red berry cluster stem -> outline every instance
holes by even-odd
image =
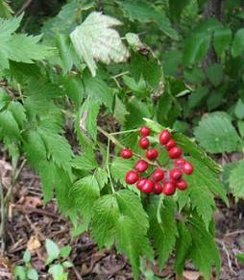
[[[173,168],[169,170],[162,167],[157,163],[155,165],[155,161],[159,156],[159,149],[150,146],[150,142],[148,138],[151,132],[148,127],[142,127],[139,131],[140,138],[138,143],[140,148],[145,151],[145,155],[135,163],[134,168],[126,173],[125,180],[127,184],[136,184],[136,187],[142,192],[149,194],[153,193],[157,195],[161,193],[168,196],[173,195],[177,189],[182,191],[187,189],[187,183],[183,176],[192,174],[194,170],[192,164],[183,158],[183,152],[172,137],[170,132],[165,129],[159,135],[159,144],[165,148],[168,154],[168,156],[173,162]],[[133,151],[129,149],[123,149],[121,152],[121,158],[128,159],[133,157]],[[150,167],[155,168],[149,173]]]

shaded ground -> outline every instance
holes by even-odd
[[[44,265],[45,259],[44,240],[49,238],[56,242],[59,246],[68,245],[72,245],[72,250],[71,259],[75,265],[74,269],[70,269],[69,280],[103,280],[107,279],[126,280],[133,279],[130,268],[124,256],[116,254],[114,250],[105,250],[99,251],[87,233],[78,238],[71,239],[69,232],[70,228],[69,223],[59,215],[55,202],[53,201],[44,206],[41,199],[42,196],[38,177],[28,170],[24,168],[22,171],[13,191],[13,198],[5,217],[7,221],[5,227],[7,234],[5,238],[5,255],[0,257],[0,280],[8,280],[13,279],[11,271],[15,265],[22,264],[22,260],[23,252],[28,248],[32,250],[32,261],[33,265],[41,274],[40,279],[49,279]],[[240,266],[236,259],[235,255],[240,252],[244,252],[244,221],[240,210],[232,201],[229,209],[220,204],[215,216],[217,224],[217,233],[216,240],[220,248],[222,258],[222,262],[221,280],[244,280],[244,266]],[[10,177],[11,167],[2,158],[0,161],[0,168],[5,194],[10,186]],[[174,275],[171,262],[162,273],[156,272],[158,277],[163,279],[176,279]],[[190,280],[195,280],[200,279],[199,275],[190,264],[186,266],[185,279]]]

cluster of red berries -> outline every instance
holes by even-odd
[[[173,195],[177,189],[181,190],[185,190],[187,187],[187,182],[182,178],[184,174],[191,175],[194,169],[191,163],[190,163],[182,157],[182,149],[176,145],[176,141],[171,138],[171,134],[168,130],[164,130],[160,133],[159,138],[159,142],[161,146],[164,146],[168,153],[168,157],[173,160],[173,165],[172,169],[168,170],[161,167],[157,161],[159,154],[158,150],[155,148],[150,148],[150,142],[148,138],[151,132],[148,127],[142,127],[139,132],[140,133],[139,146],[141,149],[145,150],[145,159],[140,159],[135,163],[134,168],[126,173],[125,180],[127,184],[136,184],[136,187],[141,191],[148,194],[151,193],[158,194]],[[129,149],[123,149],[120,154],[122,158],[126,159],[130,159],[133,155],[133,151]],[[156,170],[152,168],[156,166]],[[142,176],[144,173],[144,177]]]

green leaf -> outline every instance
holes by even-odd
[[[33,280],[38,280],[39,278],[37,271],[33,268],[29,268],[27,272],[27,275],[28,279]]]
[[[26,264],[30,262],[31,260],[31,255],[30,251],[26,250],[23,256],[23,260]]]
[[[112,89],[108,86],[108,84],[103,81],[100,77],[92,77],[86,72],[83,79],[85,95],[89,98],[94,102],[95,101],[100,104],[104,104],[112,113],[113,102],[114,98]]]
[[[25,267],[21,266],[16,266],[14,270],[14,276],[18,278],[16,279],[22,280],[26,280],[26,274]]]
[[[50,239],[46,239],[45,243],[45,247],[47,252],[47,256],[46,265],[50,264],[51,263],[55,260],[58,259],[60,252],[60,250],[56,243],[55,243],[51,240]]]
[[[218,250],[214,240],[213,236],[209,233],[201,222],[199,218],[191,218],[189,222],[191,226],[189,228],[192,238],[192,245],[190,251],[190,256],[193,262],[197,269],[199,269],[203,276],[205,280],[210,280],[211,276],[212,268],[215,267],[217,271],[217,275],[219,275],[220,269],[220,258]]]
[[[236,255],[237,260],[241,263],[243,264],[244,262],[244,253],[240,253]]]
[[[74,267],[73,263],[69,261],[66,261],[62,263],[63,267],[65,268],[69,268]]]
[[[240,99],[239,99],[236,104],[234,110],[234,112],[237,118],[242,120],[243,118],[244,120],[244,104],[242,100]]]
[[[104,15],[99,12],[92,12],[85,20],[82,24],[77,27],[71,34],[70,37],[76,51],[80,58],[85,61],[93,77],[96,73],[97,66],[95,61],[101,61],[107,64],[113,62],[117,63],[126,61],[129,55],[128,51],[122,42],[118,32],[111,28],[115,26],[122,25],[120,21],[112,17]]]
[[[0,113],[0,134],[1,134],[5,137],[16,140],[16,139],[20,138],[20,133],[18,124],[13,115],[11,111],[6,110],[1,112]]]
[[[149,233],[153,241],[153,246],[158,256],[158,262],[161,269],[162,269],[165,263],[169,257],[173,250],[176,242],[177,230],[175,216],[175,203],[170,199],[164,199],[161,207],[159,203],[159,205],[154,202],[152,202],[149,209],[150,229]],[[158,220],[158,216],[160,216],[160,221]]]
[[[132,161],[123,159],[119,157],[116,157],[113,161],[111,167],[111,174],[112,176],[115,180],[120,182],[121,184],[126,185],[125,180],[125,175],[128,171],[132,169],[134,165],[134,162]]]
[[[68,278],[65,278],[65,275],[63,266],[60,264],[55,264],[51,266],[50,267],[48,271],[53,277],[54,280],[65,280]]]
[[[235,129],[231,123],[230,118],[226,113],[222,112],[214,112],[216,113],[211,113],[203,117],[199,124],[195,129],[194,132],[196,139],[200,144],[204,148],[211,153],[215,153],[232,152],[238,150],[238,146],[240,142],[240,139]]]
[[[91,136],[93,140],[96,140],[97,134],[97,117],[99,113],[100,105],[90,97],[86,99],[86,100],[81,107],[79,113],[79,127],[81,131],[81,133],[86,133],[88,132],[90,136]]]
[[[28,36],[24,34],[13,34],[7,44],[8,50],[8,58],[14,61],[18,62],[29,63],[33,63],[34,60],[41,60],[51,55],[51,48],[45,46],[39,43],[41,36]]]
[[[190,2],[190,0],[184,0],[180,1],[174,0],[169,0],[169,10],[172,16],[175,20],[179,20],[181,14],[184,9]]]
[[[99,167],[95,170],[94,175],[95,176],[100,188],[100,191],[108,182],[108,175],[106,170],[102,168]]]
[[[144,23],[155,22],[158,26],[166,35],[175,40],[179,39],[178,38],[178,34],[177,31],[173,28],[172,27],[170,22],[168,18],[162,10],[158,11],[152,4],[147,2],[148,1],[138,1],[140,0],[132,1],[128,0],[126,1],[118,1],[122,9],[127,17],[132,21],[136,20]]]
[[[17,29],[18,28],[23,17],[23,14],[18,17],[14,17],[9,19],[4,19],[0,18],[0,42],[3,41],[4,41],[10,37],[12,33],[14,33]],[[1,46],[1,42],[0,44]]]
[[[11,8],[8,3],[3,0],[0,0],[0,17],[5,18],[10,18],[13,13],[14,13],[12,9]]]
[[[186,260],[190,252],[190,248],[192,244],[192,238],[190,233],[189,230],[184,223],[179,223],[177,224],[178,228],[178,233],[176,244],[176,250],[175,269],[177,273],[178,276],[182,276]]]
[[[228,27],[219,27],[214,31],[213,44],[215,50],[219,57],[220,56],[221,56],[224,50],[227,50],[229,47],[230,49],[230,45],[232,38],[232,32],[230,28]]]
[[[47,148],[48,153],[50,154],[54,162],[60,167],[68,171],[70,170],[70,164],[73,153],[69,144],[67,140],[62,136],[61,135],[52,133],[50,130],[44,128],[40,128],[39,130],[43,140]]]
[[[95,203],[98,199],[100,195],[100,191],[98,183],[95,177],[90,175],[85,177],[84,177],[76,182],[75,183],[72,190],[72,196],[74,196],[77,209],[79,209],[82,215],[85,222],[86,223],[90,222],[91,217],[93,214],[93,208]]]
[[[244,138],[244,121],[238,121],[238,124],[237,122],[239,132],[242,138]]]
[[[88,149],[81,155],[75,156],[75,158],[71,161],[72,167],[79,170],[83,170],[90,171],[95,169],[96,167],[97,169],[98,164],[96,160],[95,154],[94,154],[93,150],[89,149]]]
[[[231,52],[234,58],[235,57],[236,57],[242,54],[244,50],[244,28],[239,29],[235,34],[234,37],[232,44]]]
[[[61,248],[60,251],[60,255],[62,258],[66,258],[69,257],[69,256],[71,252],[72,248],[71,246],[65,246]]]
[[[94,206],[94,212],[92,220],[92,234],[100,248],[104,246],[109,248],[114,242],[115,234],[116,234],[115,229],[119,216],[119,208],[116,197],[117,196],[110,194],[102,196],[100,199],[99,198],[96,202]]]
[[[229,180],[230,187],[232,191],[234,196],[237,198],[244,198],[244,174],[243,170],[244,166],[244,160],[240,160],[237,165],[232,169],[230,173]]]
[[[222,66],[219,64],[216,63],[211,65],[207,68],[207,70],[206,74],[211,83],[216,87],[220,85],[223,79],[224,75]]]
[[[127,110],[125,105],[120,98],[116,95],[115,100],[115,105],[113,114],[114,114],[115,119],[117,119],[118,120],[120,124],[124,125],[126,119],[126,115],[130,113]]]

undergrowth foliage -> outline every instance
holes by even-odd
[[[55,196],[61,211],[74,223],[73,234],[77,235],[89,230],[100,248],[114,246],[129,259],[135,279],[139,279],[141,263],[156,260],[161,270],[171,255],[175,256],[175,268],[177,275],[181,275],[186,261],[190,260],[206,279],[211,279],[213,268],[218,276],[220,269],[220,256],[214,240],[213,212],[216,208],[214,197],[219,197],[228,204],[223,184],[219,181],[220,166],[207,156],[204,150],[188,137],[170,128],[173,119],[181,114],[181,107],[178,97],[190,92],[182,81],[164,75],[161,64],[148,45],[142,42],[136,34],[128,33],[122,39],[115,27],[122,25],[120,20],[93,10],[95,4],[91,1],[70,1],[55,18],[47,21],[42,28],[43,36],[32,36],[17,32],[23,16],[0,20],[0,137],[14,164],[18,164],[20,158],[24,156],[30,165],[40,177],[45,203]],[[186,160],[194,166],[194,172],[185,178],[188,187],[182,192],[177,190],[173,196],[155,195],[148,196],[125,182],[125,173],[134,168],[134,163],[127,154],[128,161],[120,157],[121,148],[138,153],[145,143],[138,146],[139,136],[138,131],[141,126],[147,126],[152,133],[148,138],[153,145],[158,143],[158,134],[167,128],[172,134],[172,138],[183,151]],[[179,35],[171,25],[168,17],[164,14],[162,19],[159,9],[146,2],[139,8],[147,12],[143,18],[136,11],[134,1],[116,1],[123,14],[129,21],[150,22],[151,18],[169,40],[179,40]],[[205,132],[214,120],[216,124],[216,132],[222,142],[223,134],[219,122],[225,121],[225,127],[231,134],[227,144],[229,150],[240,142],[239,136],[234,133],[229,119],[217,113],[214,118],[202,120],[195,132],[196,138],[208,152],[218,151],[225,143],[218,145],[205,136]],[[191,54],[185,53],[185,59],[193,63],[201,58],[195,49]],[[71,147],[67,135],[66,127],[76,137],[75,147]],[[160,152],[160,161],[167,166],[168,162],[167,150]],[[111,118],[120,130],[111,132],[109,125]],[[216,38],[215,45],[217,52],[223,54],[224,50]],[[235,44],[231,50],[236,57],[240,51]],[[70,21],[63,25],[63,20],[68,17]],[[105,125],[100,125],[104,120],[108,120]],[[193,40],[201,43],[190,37],[188,44]],[[122,28],[123,33],[130,31]],[[207,39],[212,36],[210,30]],[[220,81],[214,80],[216,86]]]

